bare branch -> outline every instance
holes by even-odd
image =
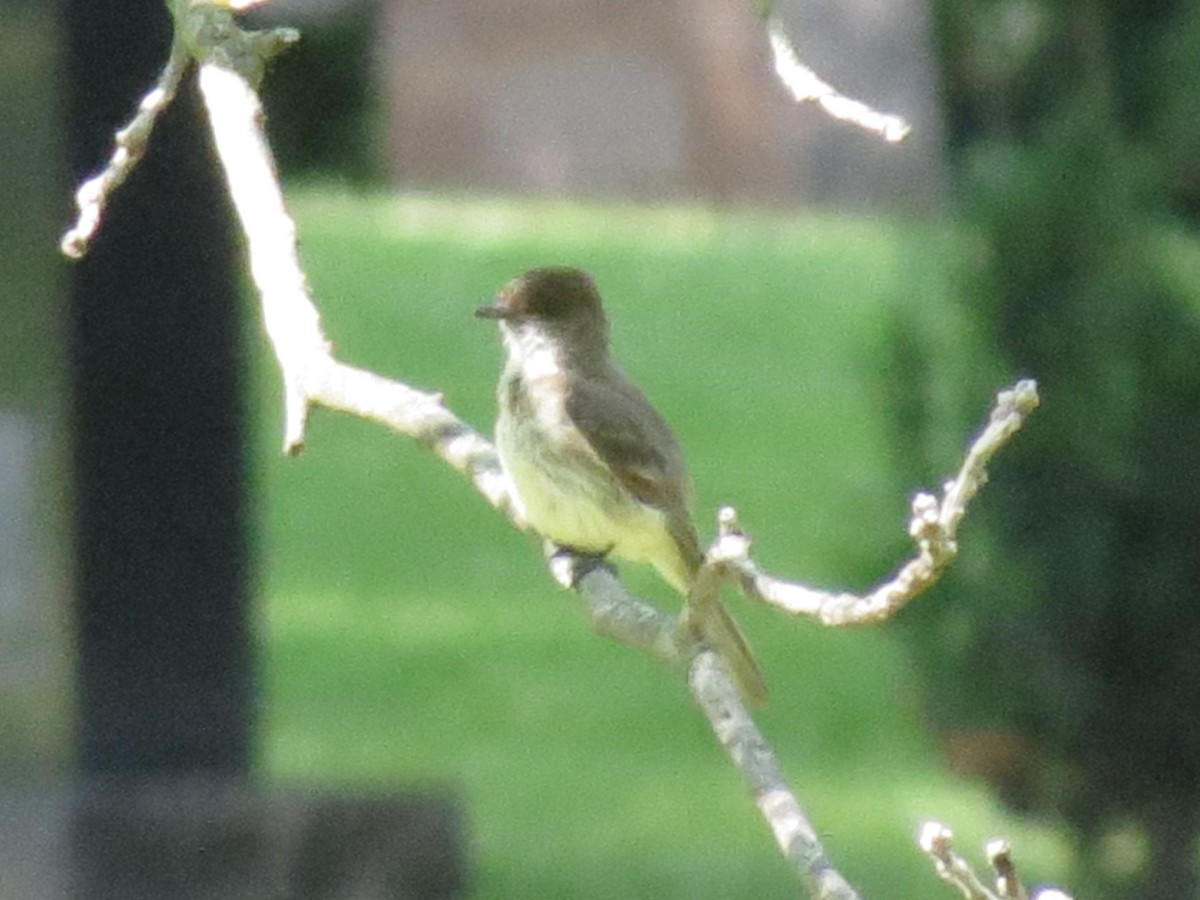
[[[738,524],[736,512],[732,507],[724,507],[718,515],[719,535],[708,555],[736,573],[747,592],[792,614],[810,616],[831,627],[872,623],[892,616],[939,579],[958,552],[957,531],[968,504],[987,479],[986,466],[994,454],[1015,435],[1039,403],[1035,381],[1024,380],[999,394],[986,426],[972,444],[956,477],[944,485],[942,499],[923,492],[914,497],[909,531],[917,544],[917,553],[891,579],[865,595],[826,592],[778,579],[763,572],[749,556],[750,541]]]
[[[704,648],[693,659],[689,675],[689,685],[695,698],[708,719],[721,745],[744,779],[761,813],[770,826],[780,849],[801,878],[811,897],[821,900],[856,900],[860,896],[831,864],[816,833],[783,775],[774,752],[750,716],[721,657],[710,649]]]
[[[64,234],[60,244],[61,253],[72,259],[80,259],[89,251],[91,241],[102,219],[108,202],[114,192],[126,179],[143,156],[159,114],[169,106],[188,67],[190,57],[182,41],[175,39],[167,62],[152,88],[143,96],[133,119],[115,133],[113,153],[102,172],[82,183],[75,195],[78,212],[76,223]]]
[[[878,135],[891,144],[901,142],[912,131],[909,123],[899,116],[881,113],[861,102],[846,96],[824,81],[812,70],[803,64],[796,49],[779,19],[771,14],[767,19],[767,29],[773,54],[775,70],[780,80],[799,103],[815,102],[828,114],[836,119],[849,122],[865,130]]]
[[[1026,900],[1029,894],[1019,880],[1008,843],[999,839],[987,842],[986,852],[996,878],[996,891],[990,890],[976,874],[968,862],[954,851],[952,832],[944,825],[931,821],[922,826],[918,839],[919,846],[934,860],[936,872],[943,880],[957,888],[966,900]],[[1035,893],[1032,900],[1072,900],[1068,895],[1054,888],[1046,888]]]
[[[688,669],[688,686],[732,763],[740,773],[781,850],[815,900],[858,900],[859,895],[832,865],[816,833],[784,777],[774,751],[755,724],[721,655],[698,641],[689,629],[679,627],[679,620],[628,593],[609,566],[551,548],[550,569],[563,586],[577,588],[587,603],[592,624],[597,632],[648,653],[674,667]]]
[[[285,207],[261,124],[261,110],[256,93],[244,76],[211,61],[201,66],[200,85],[208,107],[218,149],[247,239],[253,278],[260,291],[267,331],[281,366],[286,395],[285,450],[292,454],[302,449],[307,409],[316,404],[366,417],[419,441],[473,480],[479,491],[519,527],[524,527],[492,445],[444,407],[439,397],[343,364],[333,357],[299,262],[294,225]],[[561,583],[576,588],[586,600],[594,630],[648,653],[674,667],[689,667],[689,686],[727,753],[744,778],[781,849],[817,900],[851,900],[858,895],[832,865],[782,773],[773,752],[747,712],[720,657],[680,628],[677,619],[630,595],[609,569],[583,557],[558,553],[551,556],[550,570]],[[920,518],[923,555],[943,566],[963,507],[982,480],[982,465],[996,447],[974,448],[958,484],[951,485],[935,519],[941,530],[931,528],[924,513]],[[775,596],[780,583],[756,571],[748,557],[748,544],[730,513],[723,519],[722,535],[701,576],[723,578],[733,571],[767,596]]]
[[[511,487],[500,468],[493,446],[444,407],[439,397],[340,363],[332,355],[300,266],[295,241],[295,227],[286,210],[261,125],[261,111],[254,91],[242,76],[212,63],[201,66],[200,81],[223,164],[247,240],[253,277],[261,295],[267,330],[281,367],[287,396],[284,448],[291,454],[302,448],[306,411],[315,404],[364,416],[419,441],[473,480],[477,489],[519,527],[524,527],[512,502]],[[676,668],[690,667],[692,690],[734,764],[742,772],[781,847],[818,900],[852,900],[858,896],[833,867],[783,778],[773,752],[752,722],[724,665],[712,650],[696,642],[677,620],[627,592],[610,569],[587,558],[555,552],[550,559],[551,572],[564,585],[576,588],[585,599],[594,630],[650,654]]]
[[[1028,900],[1028,895],[1018,876],[1008,842],[1002,839],[997,839],[988,842],[985,849],[989,862],[996,874],[997,891],[1002,900]]]
[[[953,850],[953,834],[947,827],[936,822],[927,822],[922,828],[918,839],[919,847],[934,859],[936,873],[945,881],[958,889],[966,900],[1001,900],[986,887],[966,861]]]
[[[243,76],[216,63],[205,63],[200,70],[200,85],[212,124],[215,142],[246,238],[252,276],[259,290],[267,333],[281,368],[285,397],[284,451],[292,455],[302,451],[308,410],[312,404],[349,412],[377,422],[418,441],[470,478],[491,504],[515,516],[509,486],[501,471],[493,446],[443,406],[440,397],[344,364],[333,357],[299,261],[294,223],[286,209],[270,151],[262,131],[262,109],[256,93]]]
[[[644,652],[672,667],[683,670],[697,650],[690,633],[678,627],[677,620],[654,606],[630,594],[619,580],[610,565],[563,550],[549,541],[545,545],[548,566],[553,577],[565,588],[577,591],[587,602],[590,624],[597,633]]]
[[[469,478],[484,497],[520,528],[527,528],[492,444],[447,409],[441,397],[342,363],[333,357],[299,260],[295,226],[285,206],[272,156],[262,129],[262,109],[254,86],[267,57],[295,38],[293,32],[245,33],[207,7],[178,0],[176,28],[186,29],[186,54],[177,41],[156,93],[149,94],[137,119],[118,135],[118,152],[92,197],[81,189],[81,223],[69,246],[83,248],[98,222],[103,202],[143,151],[154,117],[167,104],[191,53],[200,61],[199,83],[231,194],[246,237],[252,276],[260,294],[266,330],[281,367],[285,396],[284,450],[291,455],[302,450],[309,407],[319,405],[368,418],[421,443]],[[859,896],[831,864],[814,830],[784,778],[773,751],[753,722],[719,654],[696,639],[678,619],[629,594],[609,567],[592,558],[554,551],[548,561],[553,576],[585,597],[594,629],[688,672],[688,685],[734,765],[741,772],[783,852],[816,900],[855,900]],[[965,505],[984,479],[983,465],[1037,403],[1031,381],[1018,386],[1007,402],[1016,412],[994,414],[989,430],[977,440],[957,480],[947,485],[943,501],[923,495],[914,502],[914,533],[922,552],[883,593],[913,595],[933,580],[955,552],[954,535]],[[721,532],[700,575],[715,592],[724,578],[738,577],[746,587],[793,611],[816,614],[834,624],[880,617],[896,604],[858,599],[838,613],[839,598],[780,582],[759,572],[749,558],[749,543],[731,510],[722,511]]]

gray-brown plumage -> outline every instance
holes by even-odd
[[[590,554],[605,554],[654,565],[661,575],[689,600],[685,618],[689,625],[725,659],[745,699],[760,704],[767,694],[761,672],[741,632],[720,602],[702,602],[688,594],[703,557],[690,516],[691,486],[679,444],[670,428],[641,392],[613,362],[609,354],[608,325],[597,290],[588,274],[572,268],[533,269],[508,284],[492,304],[477,311],[480,317],[498,319],[508,358],[498,387],[499,415],[496,438],[501,460],[511,478],[524,514],[533,527],[556,544]]]

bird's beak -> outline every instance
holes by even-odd
[[[509,308],[497,302],[477,308],[474,314],[477,318],[501,320],[509,318],[511,315]]]

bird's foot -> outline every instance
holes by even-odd
[[[615,574],[616,569],[607,559],[607,553],[587,552],[547,541],[544,550],[551,571],[557,581],[563,586],[569,589],[576,589],[584,577],[599,568],[604,568]]]

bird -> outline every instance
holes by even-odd
[[[518,509],[533,529],[557,546],[581,554],[653,565],[662,578],[685,598],[682,621],[723,658],[743,699],[757,707],[766,701],[766,680],[745,638],[719,598],[693,596],[692,588],[704,558],[690,513],[692,486],[680,444],[667,422],[611,357],[609,324],[593,277],[575,267],[546,267],[529,270],[504,286],[489,304],[476,309],[476,317],[497,321],[506,355],[497,390],[496,444],[501,464],[513,484]]]

